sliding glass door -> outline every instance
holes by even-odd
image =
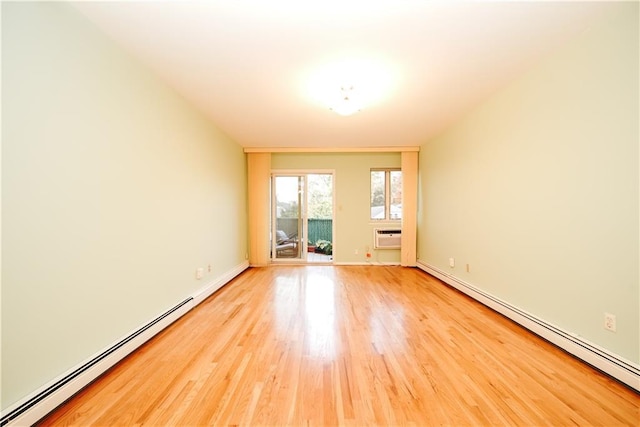
[[[333,173],[272,173],[272,205],[271,256],[272,260],[331,263],[333,258]]]

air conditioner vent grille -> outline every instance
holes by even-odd
[[[401,237],[402,233],[401,229],[393,228],[395,229],[384,229],[378,228],[374,230],[374,249],[401,249]]]

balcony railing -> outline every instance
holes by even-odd
[[[306,241],[313,244],[319,240],[326,240],[332,242],[332,219],[316,219],[310,218],[308,221],[308,240]],[[289,236],[295,234],[298,230],[299,219],[295,218],[279,218],[277,221],[277,229],[282,230]]]

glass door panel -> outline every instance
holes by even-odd
[[[307,181],[307,210],[306,214],[307,220],[307,238],[308,242],[307,249],[308,250],[307,259],[308,263],[331,263],[333,260],[333,174],[327,173],[310,173],[306,175]]]
[[[274,175],[272,184],[272,219],[272,259],[283,259],[296,260],[305,259],[306,255],[306,238],[305,197],[304,191],[305,187],[305,175]]]

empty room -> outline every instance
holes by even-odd
[[[569,2],[459,1],[194,1],[94,2],[0,2],[1,42],[1,426],[402,425],[640,425],[640,3],[633,1]]]

